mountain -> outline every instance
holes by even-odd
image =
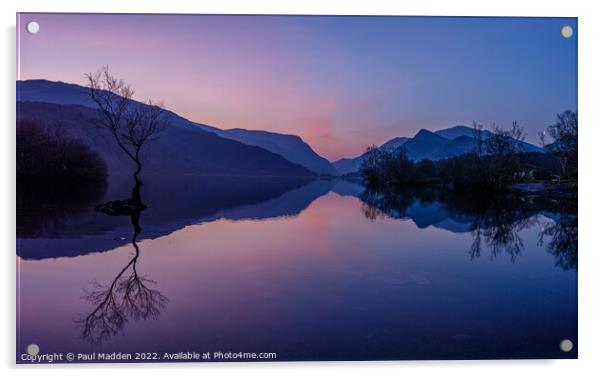
[[[407,150],[409,158],[415,160],[425,158],[424,156],[448,143],[449,140],[432,132],[422,129],[413,138],[401,137],[394,138],[386,142],[379,147],[380,150],[393,150],[403,146]],[[337,172],[342,175],[356,173],[360,168],[366,153],[354,158],[342,158],[332,163]]]
[[[409,159],[414,160],[420,160],[428,158],[432,153],[446,145],[450,142],[450,140],[425,129],[421,129],[414,137],[406,142],[403,146],[407,153]]]
[[[223,138],[213,133],[205,131],[185,119],[172,114],[170,118],[170,126],[165,129],[157,140],[147,145],[143,157],[143,174],[188,174],[278,176],[309,176],[314,175],[309,170],[291,162],[279,155],[259,147],[247,145],[233,140]],[[98,114],[95,109],[79,105],[65,105],[43,102],[17,102],[17,120],[24,119],[38,120],[48,124],[57,125],[66,136],[81,140],[100,153],[108,164],[110,175],[121,174],[131,174],[134,168],[133,164],[117,146],[110,136],[105,131],[93,126]]]
[[[332,174],[334,169],[328,160],[320,156],[306,143],[299,136],[260,131],[248,130],[239,128],[224,130],[204,124],[191,122],[172,113],[177,125],[184,122],[186,127],[195,125],[202,130],[216,134],[223,138],[234,140],[247,145],[260,147],[283,157],[292,163],[300,165],[315,173],[322,174]],[[24,81],[17,81],[17,101],[45,102],[66,105],[78,105],[95,108],[95,103],[89,99],[87,88],[78,85],[61,82],[55,82],[44,80],[28,80]]]
[[[450,140],[452,140],[459,137],[464,136],[472,138],[474,137],[474,130],[472,127],[468,127],[463,125],[459,125],[452,127],[436,131],[435,133]],[[486,139],[494,135],[490,130],[482,130],[482,135],[484,139]]]
[[[436,131],[434,132],[438,135],[450,140],[454,139],[461,136],[473,137],[473,128],[462,125],[458,125],[456,126]],[[491,134],[489,131],[483,131],[486,133]]]
[[[354,173],[359,171],[362,162],[365,154],[359,156],[354,158],[344,158],[334,161],[332,164],[334,168],[338,174],[343,175]]]
[[[238,128],[225,130],[209,127],[208,129],[213,128],[213,132],[224,138],[235,140],[245,144],[256,146],[263,148],[277,154],[294,163],[301,165],[314,172],[320,174],[330,174],[334,173],[334,168],[328,160],[320,156],[299,136],[282,134],[258,130],[250,130]]]
[[[356,172],[360,170],[361,165],[366,153],[364,153],[358,157],[352,158],[344,158],[334,161],[332,165],[337,173],[341,175],[351,174]],[[403,145],[410,139],[405,137],[397,137],[388,141],[380,146],[379,149],[384,150],[391,150],[396,149]]]
[[[403,137],[397,137],[388,141],[379,147],[379,149],[384,150],[393,150],[398,148],[406,143],[411,138]]]
[[[78,85],[61,82],[55,82],[47,80],[35,79],[37,80],[16,81],[16,96],[17,102],[25,101],[36,102],[44,102],[67,105],[80,105],[95,108],[95,103],[89,98],[87,88]]]
[[[458,136],[452,140],[441,147],[430,153],[429,157],[434,160],[442,159],[469,153],[474,151],[476,146],[476,142],[472,136]]]
[[[412,138],[400,137],[393,138],[378,148],[384,150],[389,150],[398,148],[402,146],[406,149],[408,156],[411,160],[418,161],[424,159],[437,160],[461,155],[474,151],[476,144],[473,135],[473,129],[469,127],[460,125],[432,132],[428,130],[422,129]],[[352,158],[343,158],[332,163],[338,173],[343,175],[355,173],[359,170],[365,154]],[[514,140],[524,152],[541,152],[543,149],[524,141]],[[483,130],[483,138],[486,139],[493,135],[492,131]]]
[[[351,158],[343,158],[332,163],[320,156],[298,136],[237,128],[224,130],[204,124],[192,122],[171,112],[171,128],[164,133],[170,135],[176,143],[166,147],[167,140],[162,141],[163,146],[154,146],[162,155],[163,161],[150,161],[157,172],[169,170],[169,163],[186,172],[209,174],[245,174],[282,175],[286,172],[279,170],[285,166],[281,160],[274,159],[274,154],[294,166],[289,174],[352,174],[359,170],[365,154]],[[87,89],[79,85],[43,80],[17,81],[17,101],[22,104],[18,109],[18,118],[28,117],[70,124],[70,134],[83,138],[98,147],[109,148],[110,140],[101,140],[99,133],[91,135],[91,128],[79,123],[90,122],[95,115],[88,110],[95,108],[95,104],[88,98]],[[407,150],[408,157],[413,160],[429,159],[436,160],[468,153],[474,149],[473,128],[461,125],[433,132],[422,129],[413,138],[395,137],[380,146],[381,150],[394,150],[402,146]],[[105,157],[119,166],[117,170],[124,170],[124,164],[130,163],[118,151],[112,150]],[[520,141],[516,141],[525,152],[541,152],[542,148]],[[258,148],[272,155],[260,155],[259,149],[244,149],[241,145]],[[483,136],[487,138],[494,134],[484,129]],[[273,166],[258,166],[269,160]],[[194,135],[188,141],[185,135]],[[224,141],[237,142],[232,144]]]

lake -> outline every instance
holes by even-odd
[[[577,358],[577,218],[574,206],[535,197],[483,197],[474,194],[420,190],[386,193],[368,191],[360,183],[341,180],[325,180],[183,176],[177,177],[145,176],[142,197],[148,208],[135,216],[111,216],[93,211],[94,205],[129,195],[130,180],[113,178],[108,184],[77,188],[18,186],[17,211],[17,363],[28,344],[38,344],[41,353],[144,352],[152,353],[211,352],[277,353],[276,361],[305,360]],[[558,344],[568,338],[576,345],[570,353],[561,351]]]

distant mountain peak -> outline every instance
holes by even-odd
[[[392,139],[391,139],[384,143],[378,148],[383,149],[393,149],[397,148],[401,146],[411,138],[403,137],[396,137]]]
[[[426,129],[422,128],[414,135],[414,138],[421,136],[424,136],[429,135],[434,133]]]
[[[447,139],[431,131],[424,129],[420,129],[415,135],[412,139],[413,140],[434,140]]]
[[[408,156],[411,160],[418,161],[424,159],[436,160],[453,157],[474,151],[475,145],[473,128],[463,125],[456,125],[452,127],[440,130],[434,132],[426,129],[420,129],[412,138],[400,137],[393,138],[382,145],[378,149],[385,150],[389,150],[401,147],[405,148]],[[365,156],[364,154],[354,158],[344,158],[334,162],[333,165],[338,172],[342,174],[354,173],[358,171]],[[525,152],[534,152],[541,151],[541,149],[529,143],[516,141]],[[485,139],[491,137],[493,133],[487,130],[483,130],[483,136]]]
[[[471,127],[464,125],[457,125],[452,127],[435,131],[436,134],[451,140],[461,136],[474,137],[474,131],[473,127]],[[491,131],[483,130],[483,137],[487,138],[492,135]]]

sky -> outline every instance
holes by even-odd
[[[412,136],[421,129],[437,130],[460,124],[471,125],[474,120],[488,128],[494,124],[508,128],[515,119],[526,130],[528,141],[536,143],[538,133],[554,122],[556,114],[568,109],[577,111],[577,20],[573,18],[494,18],[279,16],[157,15],[21,14],[18,34],[18,79],[45,79],[85,85],[85,74],[108,64],[113,74],[132,84],[138,100],[162,100],[169,109],[193,121],[224,129],[239,128],[264,130],[301,136],[318,153],[331,160],[359,155],[369,144],[379,145],[394,137]],[[34,20],[41,25],[38,34],[25,33],[25,24]],[[571,39],[562,38],[560,28],[571,25],[575,31]]]

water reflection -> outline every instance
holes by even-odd
[[[549,252],[556,257],[556,266],[566,270],[577,269],[578,255],[578,219],[576,214],[563,209],[560,214],[554,221],[549,221],[544,224],[539,239],[539,245],[545,244],[545,238],[551,238],[546,247]]]
[[[302,178],[284,178],[280,179],[189,176],[148,176],[140,193],[149,207],[144,211],[145,231],[141,237],[152,239],[169,234],[191,224],[214,221],[223,218],[235,220],[295,216],[309,206],[314,200],[330,191],[332,187],[332,182]],[[112,177],[107,188],[93,186],[94,194],[72,204],[68,190],[62,198],[48,202],[44,188],[34,187],[29,191],[18,189],[20,197],[17,208],[17,236],[19,240],[17,254],[24,259],[39,259],[81,255],[109,250],[127,243],[131,227],[125,216],[110,216],[94,211],[94,205],[131,194],[131,176]]]
[[[557,259],[556,265],[565,269],[577,269],[577,226],[576,203],[568,201],[559,201],[539,197],[515,195],[490,195],[474,192],[429,189],[409,190],[383,191],[366,190],[359,196],[363,203],[361,209],[365,217],[372,221],[387,217],[404,220],[411,219],[421,228],[433,226],[456,232],[470,232],[473,240],[468,252],[471,260],[481,257],[485,249],[489,251],[491,259],[507,253],[513,263],[525,248],[520,232],[535,225],[542,225],[539,244],[544,245],[546,239],[551,238],[546,247]],[[541,221],[541,213],[554,217],[553,221]]]
[[[345,181],[290,179],[263,180],[232,178],[180,177],[176,179],[150,178],[143,194],[150,206],[145,212],[146,224],[145,238],[154,238],[165,235],[191,224],[216,221],[223,218],[234,220],[295,217],[318,198],[332,191],[344,196],[358,197],[362,202],[361,211],[372,222],[385,217],[412,221],[421,229],[431,226],[456,233],[471,233],[473,241],[467,251],[470,259],[481,258],[485,252],[492,258],[507,254],[513,262],[526,249],[519,233],[536,225],[541,227],[540,244],[556,257],[558,266],[564,269],[577,269],[577,216],[576,203],[567,200],[555,201],[540,197],[515,195],[486,195],[482,193],[432,189],[389,191],[365,190],[361,184]],[[21,257],[36,259],[69,255],[79,255],[95,251],[109,250],[128,241],[122,234],[131,227],[112,216],[99,215],[90,209],[102,199],[114,194],[116,190],[107,190],[104,185],[65,190],[52,189],[40,191],[39,187],[19,186],[17,235],[20,239],[18,253]],[[61,238],[60,248],[48,246],[53,238]]]
[[[16,191],[17,223],[16,231],[19,238],[55,237],[66,236],[73,230],[71,224],[79,222],[93,211],[93,207],[103,198],[107,189],[107,182],[86,182],[75,184],[48,181],[42,185],[38,182],[18,182]]]
[[[137,320],[156,319],[168,301],[168,298],[155,288],[156,282],[139,274],[137,264],[140,257],[140,247],[137,240],[142,230],[140,223],[140,217],[146,206],[135,206],[128,211],[124,208],[117,208],[117,210],[107,210],[107,205],[99,205],[96,210],[111,216],[129,216],[133,230],[131,241],[134,251],[134,255],[109,284],[105,285],[93,282],[93,288],[83,298],[95,307],[89,314],[80,316],[76,321],[82,327],[82,336],[93,343],[98,344],[109,337],[118,334],[123,328],[129,319]],[[142,185],[137,183],[133,189],[138,201],[142,203],[139,190]]]
[[[161,180],[150,178],[145,181],[142,194],[148,209],[125,216],[110,216],[92,211],[79,218],[85,223],[54,236],[40,231],[30,238],[19,237],[20,254],[34,258],[18,258],[19,290],[17,343],[19,351],[34,342],[49,352],[98,352],[179,352],[185,350],[277,351],[280,360],[329,360],[547,357],[576,357],[558,350],[558,341],[569,338],[578,344],[576,302],[576,210],[573,206],[532,197],[482,197],[475,194],[435,190],[398,193],[367,192],[362,185],[347,181],[315,180],[224,179],[197,177]],[[129,195],[131,181],[122,187],[110,186],[102,198],[86,206]],[[504,263],[508,258],[487,262],[493,248],[500,255],[514,254],[518,263]],[[466,254],[473,249],[474,261]]]

